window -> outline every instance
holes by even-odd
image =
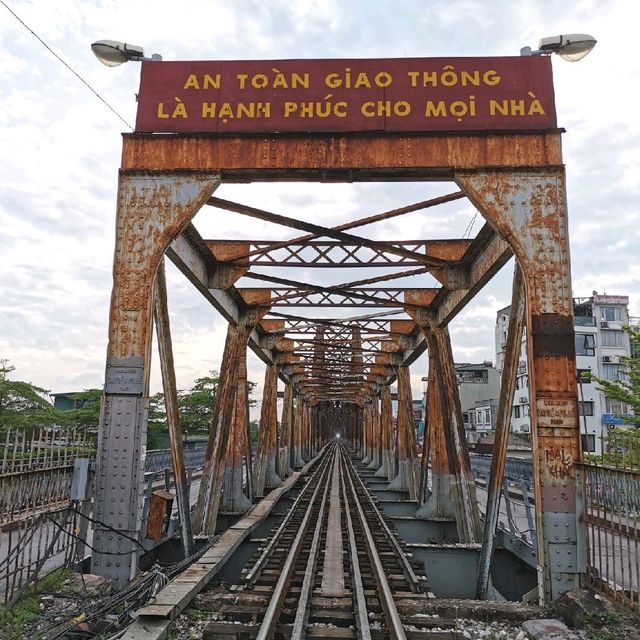
[[[477,410],[476,413],[476,423],[479,425],[483,425],[482,415],[482,411],[481,410]]]
[[[625,380],[626,377],[623,371],[623,366],[616,364],[603,364],[603,378],[608,381],[621,380]]]
[[[578,403],[579,415],[584,416],[594,416],[594,401],[582,401]]]
[[[595,336],[592,334],[584,334],[576,333],[575,335],[576,355],[581,356],[595,356],[595,345],[596,347]]]
[[[602,307],[601,310],[602,315],[602,319],[608,321],[620,321],[621,317],[620,308],[618,307]]]
[[[615,330],[602,330],[602,346],[609,347],[623,347],[623,340],[624,332]]]
[[[490,426],[491,424],[491,411],[490,409],[486,409],[485,412],[485,424]]]
[[[513,418],[520,418],[521,416],[521,410],[520,405],[514,405],[513,408]]]
[[[588,435],[582,434],[581,436],[582,444],[582,448],[583,452],[595,452],[595,435]]]
[[[628,413],[628,408],[626,404],[616,400],[607,397],[605,400],[605,413],[621,415],[622,414]]]
[[[592,374],[591,369],[577,369],[577,379],[578,383],[583,384],[589,384],[592,380],[591,376]]]

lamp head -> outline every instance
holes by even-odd
[[[597,42],[595,38],[587,34],[567,34],[540,39],[539,48],[542,52],[556,53],[566,61],[578,61],[585,57],[595,46]]]
[[[91,46],[92,51],[99,61],[105,65],[111,67],[118,66],[129,61],[138,61],[149,60],[158,61],[163,59],[159,54],[153,54],[150,59],[145,57],[143,48],[135,45],[111,40],[101,40],[93,43]]]
[[[595,38],[587,34],[566,34],[557,36],[547,37],[540,40],[539,46],[539,50],[532,50],[531,47],[524,47],[520,50],[521,55],[549,55],[556,53],[565,60],[573,62],[580,60],[586,56],[595,46],[597,42]]]

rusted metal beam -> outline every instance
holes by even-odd
[[[234,407],[236,378],[239,332],[239,328],[229,323],[220,370],[219,381],[202,472],[199,494],[194,515],[194,532],[213,535],[215,530],[221,494],[225,456],[230,424]]]
[[[99,428],[99,448],[96,460],[95,518],[99,523],[94,530],[92,562],[92,572],[111,578],[118,587],[123,587],[137,572],[138,551],[132,542],[139,538],[141,526],[143,451],[146,439],[147,419],[145,408],[148,403],[153,301],[152,291],[156,271],[169,243],[188,222],[220,183],[220,177],[209,173],[191,173],[170,172],[159,175],[143,173],[129,175],[120,173],[113,272],[114,277],[109,318],[109,341],[107,351],[104,397]],[[113,561],[114,554],[118,556],[118,562]]]
[[[254,489],[256,497],[263,497],[265,489],[276,488],[282,481],[276,471],[277,461],[277,381],[278,373],[276,365],[270,365],[266,367],[263,389],[263,396],[259,426],[258,440],[254,470]]]
[[[402,134],[370,132],[364,135],[344,134],[289,134],[285,136],[217,135],[180,135],[177,141],[175,136],[144,134],[124,134],[121,168],[125,170],[172,171],[188,170],[221,172],[225,182],[306,180],[340,182],[405,179],[432,180],[452,179],[456,170],[486,168],[549,167],[562,165],[561,130],[528,132],[457,133],[446,136],[426,133]]]
[[[453,464],[453,494],[459,540],[463,542],[477,542],[481,536],[476,494],[475,481],[472,473],[463,422],[459,395],[457,386],[453,356],[448,328],[436,326],[434,317],[429,316],[431,319],[426,332],[433,352],[436,374],[439,379],[440,404],[442,408],[445,440],[448,458]]]
[[[496,427],[489,480],[487,488],[487,499],[485,513],[484,532],[478,572],[477,597],[482,600],[487,598],[490,580],[490,569],[495,543],[496,529],[498,522],[500,500],[507,454],[514,394],[515,390],[523,335],[525,310],[524,285],[521,269],[516,261],[512,289],[512,299],[501,379],[500,395],[496,419]]]
[[[474,240],[472,246],[467,253],[470,257],[471,262],[467,265],[469,289],[460,289],[452,291],[442,290],[432,303],[436,310],[436,322],[438,326],[444,327],[474,298],[477,293],[508,261],[513,254],[512,250],[507,242],[487,225],[482,230]],[[415,349],[406,352],[403,360],[404,364],[412,364],[428,348],[426,339],[423,335],[416,345]]]
[[[377,214],[339,225],[332,228],[336,231],[345,231],[377,222],[387,220],[402,215],[442,204],[462,198],[465,195],[459,191],[453,193],[423,201]],[[265,247],[258,248],[248,252],[239,259],[245,259],[253,257],[255,255],[263,255],[269,252],[284,248],[292,247],[298,244],[307,246],[310,242],[319,237],[318,235],[312,233],[285,241],[280,242],[270,243]]]
[[[242,300],[232,292],[219,289],[210,288],[210,275],[217,267],[194,226],[187,224],[187,228],[172,241],[167,250],[167,256],[213,307],[230,323],[237,324],[242,310]],[[271,362],[271,354],[270,350],[262,348],[261,344],[263,336],[257,328],[251,332],[248,345],[259,358],[267,364]]]
[[[379,241],[376,241],[335,230],[331,228],[299,220],[253,207],[215,197],[211,197],[206,203],[217,208],[269,222],[288,227],[311,232],[319,237],[325,236],[341,241],[372,249],[376,251],[382,251],[408,258],[419,264],[430,266],[448,266],[448,261],[425,255],[405,249],[401,246]]]
[[[411,386],[408,367],[399,366],[396,371],[398,390],[397,441],[397,476],[389,483],[389,488],[407,492],[410,500],[416,500],[418,491],[415,462],[416,454],[416,439],[412,411]]]
[[[575,468],[582,458],[579,428],[570,265],[564,168],[552,167],[542,170],[529,169],[505,173],[489,171],[457,174],[456,180],[483,214],[510,244],[523,271],[527,294],[526,305],[530,398],[535,489],[537,556],[541,581],[539,585],[543,602],[550,602],[566,591],[579,587],[586,570],[585,525],[581,515],[585,511]]]
[[[179,412],[177,388],[175,374],[167,297],[167,293],[164,260],[159,265],[156,274],[154,292],[154,314],[157,337],[169,437],[169,442],[179,515],[181,525],[180,529],[185,558],[191,556],[195,550],[193,538],[189,497],[183,447],[181,423]]]

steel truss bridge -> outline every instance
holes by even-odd
[[[353,457],[391,490],[416,506],[411,517],[427,522],[450,522],[448,537],[458,544],[477,545],[477,596],[488,596],[512,402],[523,330],[526,326],[530,377],[536,562],[540,598],[545,603],[580,585],[586,569],[579,472],[580,456],[565,179],[561,148],[561,130],[551,127],[528,130],[511,126],[505,130],[440,132],[416,131],[245,133],[125,133],[118,192],[114,278],[110,312],[105,391],[97,470],[93,572],[111,577],[122,588],[138,571],[135,541],[141,536],[142,483],[152,336],[154,323],[161,362],[183,543],[187,555],[194,550],[194,536],[211,536],[300,473],[337,436]],[[486,513],[481,520],[457,388],[449,324],[513,255],[515,259],[509,329],[505,351],[494,454],[487,483]],[[228,323],[217,396],[195,514],[188,510],[166,289],[164,261],[168,258]],[[223,184],[300,182],[436,182],[456,185],[452,192],[328,227],[293,216],[219,198],[214,193]],[[426,216],[439,207],[464,198],[486,221],[473,238],[376,239],[375,225],[419,211]],[[236,214],[287,229],[289,236],[283,240],[202,237],[191,221],[200,210]],[[425,351],[429,356],[425,444],[418,450],[411,409],[410,365]],[[247,350],[253,351],[265,365],[258,445],[254,455],[248,431]],[[392,416],[391,384],[397,385],[397,417]],[[326,269],[345,274],[327,285]],[[353,278],[353,269],[369,271],[366,278]]]

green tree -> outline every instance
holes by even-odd
[[[31,430],[56,424],[59,417],[51,402],[48,391],[30,383],[22,381],[12,380],[9,376],[15,369],[7,359],[0,359],[0,430],[5,431],[9,428],[17,427],[22,429]]]
[[[189,390],[179,392],[179,408],[181,419],[182,430],[185,435],[207,434],[210,427],[213,410],[217,395],[219,383],[219,373],[213,369],[209,375],[197,379]],[[248,388],[249,406],[254,407],[257,401],[251,397],[256,384],[248,380]]]
[[[208,433],[218,389],[219,377],[217,371],[211,371],[211,375],[197,378],[189,390],[179,391],[179,408],[182,430],[185,435],[204,434]]]
[[[92,433],[97,433],[100,417],[100,413],[102,394],[102,390],[97,388],[91,388],[83,391],[69,394],[69,398],[75,401],[76,406],[72,409],[64,411],[59,411],[59,416],[61,424],[68,427],[80,429]]]
[[[629,335],[631,346],[631,356],[621,357],[622,368],[620,377],[615,380],[607,380],[594,376],[595,381],[599,384],[598,388],[610,399],[626,404],[635,415],[626,414],[621,416],[622,420],[630,425],[629,427],[615,428],[604,439],[602,461],[617,466],[632,467],[636,468],[640,467],[640,431],[638,427],[640,423],[640,332],[626,325],[623,330]]]
[[[185,438],[190,435],[208,435],[219,384],[219,376],[217,371],[211,371],[209,375],[198,378],[188,390],[178,390],[178,401],[182,433]],[[168,430],[164,400],[164,394],[160,392],[150,397],[147,444],[148,448],[168,448]],[[249,403],[250,407],[255,406],[256,400],[250,397],[255,387],[255,383],[248,381],[248,387]]]
[[[149,402],[147,441],[147,449],[163,449],[169,447],[167,418],[163,392],[159,392],[150,397]]]

